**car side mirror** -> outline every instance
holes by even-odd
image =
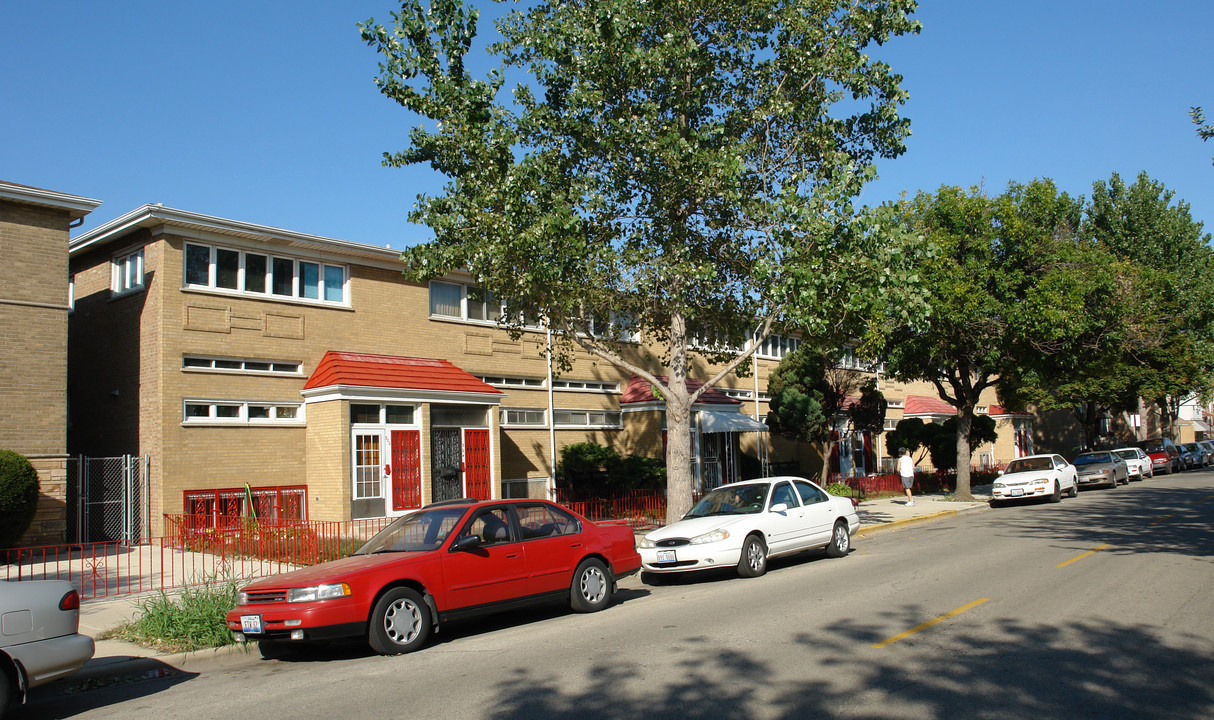
[[[785,503],[777,503],[772,505],[769,512],[778,513],[785,513],[788,509],[788,505]]]
[[[456,540],[451,547],[451,551],[463,551],[472,550],[481,547],[481,539],[475,535],[466,535]]]
[[[1003,476],[1004,474],[1004,470],[998,470],[997,472],[997,476]]]

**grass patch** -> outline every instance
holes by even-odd
[[[170,652],[186,652],[235,644],[225,620],[226,612],[236,606],[238,587],[236,580],[207,582],[201,585],[183,588],[179,597],[171,597],[163,591],[158,595],[141,602],[139,617],[103,634],[101,638],[115,638],[158,650]]]

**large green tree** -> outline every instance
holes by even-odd
[[[854,432],[880,431],[883,426],[887,404],[874,379],[854,370],[841,367],[838,355],[804,345],[797,350],[785,356],[768,378],[769,410],[765,420],[772,431],[793,440],[811,444],[822,463],[819,479],[825,483],[829,476],[830,458],[838,438],[837,432],[850,430]]]
[[[1041,355],[1065,351],[1083,315],[1072,265],[1067,259],[1081,218],[1082,202],[1059,192],[1052,182],[1039,180],[1026,184],[1011,183],[1003,194],[991,197],[977,189],[968,192],[956,187],[943,187],[936,193],[922,193],[900,205],[907,226],[931,238],[939,252],[917,268],[929,295],[930,323],[907,323],[890,333],[884,352],[890,373],[904,380],[922,379],[934,384],[939,397],[957,409],[957,497],[970,498],[971,431],[982,393],[993,386],[1002,393],[1022,375],[1021,367]]]
[[[878,158],[901,155],[910,124],[898,111],[906,97],[898,74],[872,56],[874,46],[919,29],[911,0],[595,0],[531,5],[509,12],[495,23],[501,39],[486,50],[503,65],[478,79],[469,70],[479,13],[458,0],[434,0],[429,7],[406,0],[389,28],[370,21],[360,26],[363,37],[381,55],[380,91],[429,123],[412,128],[408,149],[384,155],[387,166],[427,164],[449,179],[440,192],[420,197],[410,219],[431,227],[435,239],[405,252],[406,276],[420,281],[459,271],[507,304],[502,323],[514,330],[539,319],[554,330],[556,360],[564,362],[573,344],[651,382],[666,400],[669,518],[679,519],[691,504],[690,425],[692,403],[725,375],[741,368],[774,326],[793,327],[822,338],[845,337],[917,317],[924,310],[912,272],[918,241],[881,213],[861,214],[852,205]],[[715,373],[693,392],[686,387],[692,342],[714,346]],[[638,357],[637,344],[657,349],[663,374]],[[505,97],[506,75],[521,79]]]
[[[1193,394],[1207,395],[1214,390],[1214,251],[1201,223],[1193,220],[1187,203],[1175,199],[1174,193],[1143,172],[1129,185],[1115,172],[1107,182],[1096,182],[1084,219],[1083,234],[1129,268],[1119,274],[1125,291],[1125,302],[1118,304],[1120,328],[1117,332],[1120,352],[1115,361],[1117,376],[1112,388],[1155,402],[1163,411],[1164,432],[1173,437],[1179,402]]]

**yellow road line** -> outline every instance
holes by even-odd
[[[1162,522],[1168,518],[1175,516],[1175,513],[1170,513],[1159,518],[1152,522],[1148,525],[1154,525],[1158,524]]]
[[[977,606],[988,601],[990,598],[982,598],[951,611],[934,619],[928,621],[876,644],[872,645],[873,648],[883,648],[899,641]]]
[[[1200,500],[1195,501],[1193,504],[1200,504],[1212,498],[1214,498],[1214,495],[1210,495],[1205,497]]]
[[[1055,567],[1058,568],[1064,567],[1085,558],[1094,554],[1099,551],[1109,547],[1109,544],[1103,544],[1103,545],[1081,554],[1071,559],[1056,565]]]

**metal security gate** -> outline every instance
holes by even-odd
[[[96,458],[80,456],[69,459],[67,469],[67,541],[72,542],[134,541],[142,538],[148,526],[148,479],[149,457],[127,456]]]

